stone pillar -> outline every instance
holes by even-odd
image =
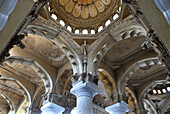
[[[105,110],[111,114],[124,114],[129,111],[128,107],[128,103],[127,105],[124,101],[121,101],[121,103],[117,103],[112,105],[105,108]]]
[[[46,104],[45,102],[41,108],[42,113],[40,114],[62,114],[63,111],[64,113],[65,108],[62,107],[54,103],[50,102],[46,102]]]
[[[72,90],[71,88],[71,93],[75,95],[77,99],[76,107],[77,113],[78,114],[93,114],[93,97],[97,94],[99,93],[97,87],[98,86],[90,81],[84,82],[83,84],[83,81],[79,81],[81,82],[78,82],[74,84]]]

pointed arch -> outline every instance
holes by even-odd
[[[153,114],[158,114],[154,106],[153,107],[153,103],[152,105],[151,102],[149,100],[145,99],[143,99],[143,102],[146,103],[147,106],[150,112],[151,111],[155,113]],[[161,114],[162,114],[162,113],[161,112]]]
[[[168,109],[169,107],[170,109],[170,98],[167,98],[163,100],[160,106],[161,112],[161,114],[165,114],[165,113]]]
[[[99,79],[102,83],[106,91],[107,95],[109,95],[107,99],[109,100],[109,103],[116,102],[118,101],[118,97],[117,88],[115,80],[114,74],[115,73],[111,72],[112,71],[108,69],[107,66],[106,66],[102,64],[103,65],[99,66],[98,71],[98,75]]]
[[[30,34],[43,36],[51,41],[57,45],[68,58],[71,64],[73,69],[73,73],[76,74],[81,74],[83,71],[82,65],[80,48],[79,45],[72,39],[68,37],[70,37],[68,33],[66,31],[62,30],[60,30],[60,28],[61,27],[57,26],[55,28],[50,25],[48,21],[41,18],[38,18],[38,22],[37,20],[33,23],[27,26],[27,27],[24,31],[25,34]],[[59,31],[63,31],[61,32]]]
[[[115,25],[114,24],[107,29],[110,29],[106,32],[102,32],[96,37],[98,37],[96,41],[89,47],[91,51],[89,54],[90,60],[89,58],[88,65],[89,65],[88,70],[89,71],[92,73],[96,73],[97,71],[97,69],[102,59],[105,55],[116,43],[116,42],[136,36],[139,36],[146,35],[146,30],[138,23],[132,18],[130,18],[130,19],[122,21],[119,24]],[[120,27],[115,27],[118,26]]]
[[[16,112],[15,106],[14,105],[10,97],[4,93],[4,92],[0,90],[0,95],[3,96],[3,97],[7,102],[9,104],[10,110],[9,112],[12,114],[15,114]]]
[[[50,94],[52,91],[53,87],[53,83],[51,78],[47,71],[38,63],[34,60],[22,57],[8,57],[8,59],[7,57],[3,63],[19,64],[28,65],[32,67],[32,69],[36,71],[36,72],[43,81],[45,88],[45,95]]]
[[[119,91],[121,93],[125,92],[125,89],[127,82],[132,75],[135,74],[136,71],[140,69],[140,67],[144,67],[150,65],[154,66],[155,65],[160,65],[164,66],[164,65],[157,57],[153,57],[151,58],[143,59],[138,61],[130,66],[121,77],[121,78],[118,82],[118,88],[120,88]]]
[[[32,100],[30,93],[26,87],[19,81],[13,78],[8,78],[0,77],[0,80],[5,81],[10,81],[15,82],[18,86],[19,84],[21,91],[22,89],[21,94],[22,92],[23,96],[25,96],[26,99],[28,103],[28,105],[27,103],[28,107],[30,107]],[[15,111],[17,111],[16,109]],[[12,100],[11,99],[11,101],[12,101]],[[13,104],[13,106],[14,106],[14,105]]]

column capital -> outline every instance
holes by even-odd
[[[105,110],[111,114],[124,114],[129,111],[128,107],[128,103],[127,105],[124,101],[119,102],[121,103],[117,103],[112,105],[105,108]]]
[[[83,81],[80,81],[74,84],[72,89],[69,91],[73,94],[76,95],[77,98],[83,96],[87,96],[92,98],[99,93],[98,88],[97,90],[97,85],[90,81],[84,82],[83,84]]]
[[[60,113],[64,112],[65,108],[62,107],[54,103],[50,102],[45,102],[41,108],[42,114],[62,114]]]
[[[94,96],[99,93],[97,87],[97,85],[90,81],[79,81],[73,84],[73,88],[69,91],[77,97],[76,110],[77,108],[77,114],[93,114],[93,103],[92,101]]]
[[[73,85],[74,85],[79,82],[83,81],[84,83],[90,81],[94,83],[95,84],[97,84],[98,80],[98,78],[97,74],[93,74],[86,72],[87,73],[78,74],[80,75],[77,74],[73,75],[71,79]]]

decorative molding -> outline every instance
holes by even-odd
[[[14,113],[16,113],[16,110],[14,104],[9,96],[2,91],[0,89],[0,95],[5,99],[9,106],[10,107],[10,111],[9,112],[13,114]]]
[[[134,84],[135,82],[135,85],[139,86],[142,85],[142,84],[147,82],[153,79],[159,78],[160,76],[165,75],[168,73],[167,68],[166,70],[164,66],[163,68],[161,68],[155,72],[153,72],[150,74],[148,74],[139,79],[133,79],[129,78],[129,83],[130,83]]]
[[[107,64],[107,65],[112,67],[116,66],[119,67],[132,61],[134,61],[134,60],[139,58],[145,54],[152,52],[154,50],[152,48],[146,49],[141,49],[141,48],[137,50],[136,51],[131,53],[132,54],[129,54],[126,56],[120,59],[115,60],[111,60],[111,58],[107,58],[107,60],[105,56],[102,60],[103,63]]]
[[[34,69],[36,71],[39,76],[43,81],[45,88],[46,89],[44,97],[45,97],[45,101],[47,99],[48,101],[49,97],[48,99],[49,96],[48,95],[52,92],[53,86],[52,80],[50,76],[45,70],[44,68],[39,65],[36,61],[30,59],[18,57],[8,57],[8,59],[7,57],[3,63],[19,64],[22,64],[31,66],[33,70]]]

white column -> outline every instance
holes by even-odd
[[[124,114],[129,111],[128,107],[128,103],[127,105],[124,101],[121,101],[121,103],[117,103],[105,108],[105,110],[111,114]]]
[[[170,0],[154,0],[158,8],[161,10],[165,17],[169,25],[170,25]]]
[[[15,7],[18,1],[19,0],[0,0],[0,32],[5,25],[7,21],[8,17],[11,13]]]
[[[94,96],[99,93],[97,87],[97,85],[89,81],[84,83],[83,82],[83,81],[76,83],[71,90],[71,94],[72,93],[76,96],[77,100],[77,107],[76,105],[77,114],[93,114],[93,103],[92,101]]]
[[[62,114],[63,111],[64,113],[65,108],[62,107],[54,103],[50,102],[46,102],[46,104],[45,102],[41,108],[42,113],[40,114]]]

